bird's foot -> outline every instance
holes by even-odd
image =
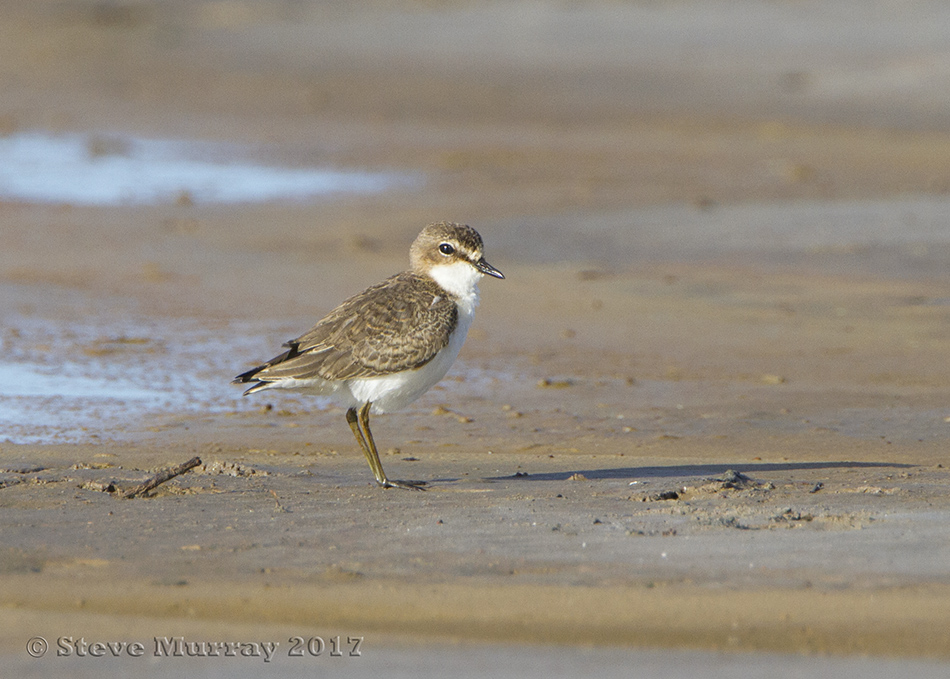
[[[384,479],[376,482],[383,488],[399,488],[422,491],[427,489],[421,486],[427,485],[426,481],[411,480],[405,481]]]

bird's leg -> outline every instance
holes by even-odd
[[[357,438],[375,476],[378,484],[383,487],[396,487],[415,490],[425,490],[421,486],[425,482],[417,481],[392,481],[388,479],[382,467],[374,439],[369,424],[369,414],[371,403],[366,403],[358,412],[358,424],[354,421],[356,417],[355,409],[351,408],[347,413],[347,419],[355,433],[359,431]]]
[[[356,408],[350,407],[346,413],[346,419],[360,447],[370,466],[376,480],[380,485],[384,485],[387,481],[384,473],[378,461],[378,455],[374,457],[370,450],[364,434],[360,427]]]

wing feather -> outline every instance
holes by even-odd
[[[408,272],[393,277],[345,301],[305,334],[285,344],[288,350],[270,361],[235,378],[239,382],[270,382],[285,379],[312,379],[339,380],[379,376],[420,367],[429,361],[446,345],[459,320],[456,304],[433,280]]]

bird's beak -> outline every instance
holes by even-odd
[[[475,265],[476,269],[483,274],[486,274],[499,279],[504,279],[505,277],[501,272],[491,265],[482,257]]]

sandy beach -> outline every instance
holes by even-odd
[[[143,2],[0,3],[0,154],[52,144],[52,158],[0,169],[0,657],[21,676],[261,676],[364,676],[388,670],[393,676],[653,676],[829,673],[839,676],[945,676],[950,664],[950,362],[950,60],[950,9],[932,3],[602,2],[427,3]],[[428,481],[425,494],[377,488],[338,407],[293,393],[243,396],[230,378],[269,357],[345,298],[406,267],[409,243],[425,224],[445,219],[473,225],[505,280],[484,279],[478,314],[458,361],[444,381],[404,411],[374,418],[374,430],[390,477]],[[156,656],[156,639],[258,643],[243,657]],[[142,198],[161,166],[231,172]],[[330,187],[316,194],[239,198],[270,183],[311,181],[317,169]],[[121,499],[121,491],[197,455],[202,464],[141,497]],[[114,199],[101,198],[99,175],[112,162],[126,185]],[[104,657],[79,654],[78,639],[103,644]],[[83,157],[51,174],[75,142]]]

